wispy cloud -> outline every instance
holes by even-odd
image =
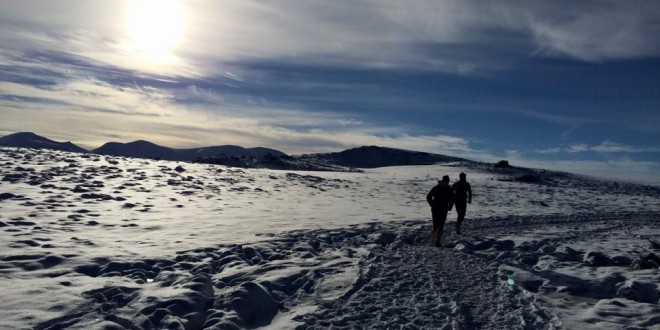
[[[92,149],[109,140],[127,141],[145,139],[175,147],[221,144],[233,144],[276,147],[290,153],[324,152],[363,145],[379,145],[405,149],[430,151],[448,154],[479,157],[484,151],[474,150],[466,139],[448,135],[409,135],[397,127],[375,126],[338,113],[326,112],[310,113],[304,110],[271,108],[261,103],[250,106],[223,103],[223,98],[194,87],[171,91],[162,90],[147,86],[129,85],[121,87],[93,79],[62,82],[53,86],[39,87],[0,81],[0,106],[3,110],[3,117],[8,119],[0,123],[0,130],[10,132],[18,126],[23,130],[32,130],[58,139],[75,141]],[[205,104],[176,102],[177,92],[203,98],[208,102],[222,108],[216,111],[208,111]]]
[[[660,152],[660,148],[656,147],[644,147],[632,146],[609,141],[604,141],[597,145],[581,144],[572,144],[568,146],[545,148],[547,149],[535,149],[534,152],[538,154],[580,153],[592,152],[603,153],[625,153]]]
[[[202,75],[224,73],[222,64],[252,59],[274,59],[333,65],[343,63],[373,67],[416,67],[468,73],[485,65],[492,69],[493,57],[508,64],[506,53],[539,56],[566,56],[589,61],[635,58],[660,54],[660,46],[653,37],[659,34],[660,6],[654,2],[622,3],[614,0],[578,3],[561,1],[547,2],[502,1],[497,3],[477,1],[389,1],[304,3],[287,1],[269,2],[223,1],[182,2],[181,15],[185,15],[185,28],[181,43],[173,50],[177,61],[166,64],[150,65],[149,60],[123,46],[132,34],[126,25],[131,6],[130,1],[97,1],[92,5],[82,1],[53,2],[43,0],[28,2],[9,2],[0,4],[3,34],[0,42],[17,50],[42,49],[67,52],[119,67],[161,72],[165,70],[182,75]],[[507,38],[494,38],[492,31],[498,31]]]
[[[657,174],[660,169],[660,164],[652,161],[644,161],[634,160],[627,157],[619,157],[614,159],[604,160],[537,160],[522,156],[518,158],[510,158],[512,165],[554,170],[599,177],[622,179],[647,184],[660,185],[660,176]]]
[[[605,141],[600,144],[590,148],[592,151],[606,153],[626,153],[649,152],[656,152],[660,151],[660,148],[652,147],[643,148],[626,145],[609,141]]]
[[[660,33],[658,22],[660,18],[658,3],[648,2],[624,3],[613,0],[608,1],[588,2],[579,3],[559,1],[546,3],[537,7],[535,13],[529,17],[529,26],[537,44],[540,48],[539,53],[550,55],[567,55],[587,61],[599,61],[650,56],[657,56],[660,51],[660,44],[649,39],[653,35]],[[560,10],[568,4],[572,6],[572,10]],[[544,8],[548,10],[546,16],[541,12]]]

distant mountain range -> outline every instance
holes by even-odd
[[[245,148],[233,145],[227,145],[185,149],[175,149],[162,146],[147,141],[139,140],[128,143],[109,142],[98,148],[91,151],[93,153],[107,155],[113,155],[140,158],[147,158],[180,161],[190,161],[202,158],[217,156],[246,157],[271,155],[276,156],[285,156],[286,154],[278,150],[260,147],[252,148]]]
[[[70,142],[57,142],[30,132],[20,132],[0,138],[0,146],[9,147],[15,147],[49,149],[72,152],[85,153],[91,152],[96,154],[128,157],[158,159],[180,161],[191,161],[200,158],[216,156],[229,156],[240,157],[261,156],[269,154],[277,156],[285,156],[283,152],[273,149],[259,147],[255,148],[245,148],[233,145],[228,145],[207,147],[186,149],[175,149],[158,145],[147,141],[140,140],[128,143],[109,142],[98,148],[90,151],[80,147]]]
[[[208,157],[195,160],[198,162],[205,163],[218,164],[235,167],[280,169],[286,170],[333,171],[356,171],[360,168],[372,168],[392,166],[419,165],[428,165],[440,163],[459,162],[470,162],[464,159],[437,154],[373,146],[363,146],[339,152],[285,156],[266,155],[243,157]]]
[[[237,167],[282,169],[291,170],[348,171],[352,171],[358,168],[372,168],[389,166],[424,165],[462,161],[468,161],[464,159],[444,155],[374,146],[365,146],[332,153],[309,154],[289,156],[282,152],[274,149],[260,147],[254,148],[245,148],[233,145],[229,145],[184,149],[177,149],[161,146],[148,141],[140,140],[128,143],[109,142],[98,148],[89,151],[70,142],[59,142],[51,140],[33,133],[24,132],[13,134],[0,138],[0,147],[18,147],[51,149],[64,151],[139,158],[157,159],[177,161],[193,161],[203,163],[219,164]]]

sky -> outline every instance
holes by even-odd
[[[483,161],[507,160],[513,164],[660,184],[660,1],[561,1],[382,0],[342,1],[84,0],[0,0],[0,136],[28,130],[58,141],[70,141],[91,149],[109,141],[128,142],[140,139],[171,147],[192,147],[229,144],[270,147],[292,154],[338,151],[362,145],[375,145],[445,154]]]

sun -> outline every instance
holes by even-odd
[[[174,51],[182,40],[185,26],[185,16],[184,9],[180,2],[176,0],[133,0],[128,3],[126,19],[126,30],[128,36],[127,49],[138,53],[146,58],[162,61],[166,61],[174,56]]]

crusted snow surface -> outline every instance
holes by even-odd
[[[379,168],[360,173],[326,173],[236,169],[227,167],[26,149],[0,148],[0,304],[0,324],[2,329],[152,329],[319,328],[559,329],[660,329],[659,268],[635,269],[635,260],[652,253],[660,254],[660,190],[655,187],[590,179],[545,172],[542,182],[531,183],[515,180],[521,173],[450,165]],[[430,223],[425,194],[444,173],[456,178],[460,171],[466,171],[475,193],[461,236],[453,233],[455,214],[450,215],[441,249],[428,246]]]

